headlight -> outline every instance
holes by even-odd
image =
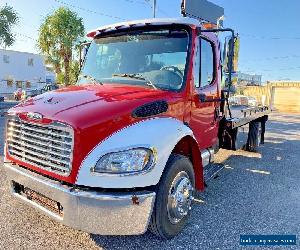
[[[130,173],[134,173],[146,170],[150,168],[154,163],[154,156],[152,150],[144,148],[138,148],[117,152],[109,153],[101,157],[96,164],[91,170],[92,172],[103,173],[113,174]]]

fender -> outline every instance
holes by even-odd
[[[191,129],[180,121],[174,118],[154,118],[150,119],[144,120],[122,129],[116,132],[97,145],[87,156],[83,161],[80,167],[76,182],[77,185],[82,185],[90,187],[111,188],[128,188],[145,187],[155,185],[158,183],[163,172],[168,159],[175,146],[183,137],[188,136],[194,137]],[[154,166],[147,172],[130,175],[91,173],[90,169],[96,164],[100,157],[110,152],[114,152],[137,147],[141,147],[152,148],[156,154],[156,161]]]

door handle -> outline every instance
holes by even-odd
[[[199,98],[200,102],[223,102],[227,99],[223,98],[219,98],[207,99],[207,97],[204,93],[203,95],[205,96],[201,97],[200,95],[201,95],[200,93]]]
[[[201,94],[200,92],[199,97],[200,102],[206,102],[206,94],[202,93]]]

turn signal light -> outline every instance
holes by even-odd
[[[218,28],[216,24],[210,23],[204,23],[202,24],[203,28],[208,29],[214,29]]]

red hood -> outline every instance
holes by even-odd
[[[162,115],[175,117],[181,120],[183,119],[184,106],[182,93],[178,93],[165,91],[138,86],[115,84],[108,84],[100,85],[91,84],[79,86],[71,86],[67,88],[57,90],[40,95],[16,106],[9,111],[19,113],[34,112],[42,114],[45,119],[49,119],[66,123],[73,127],[75,136],[72,171],[69,177],[63,177],[50,172],[39,169],[34,166],[29,165],[20,162],[16,162],[39,172],[70,183],[75,183],[79,167],[82,161],[91,150],[99,143],[113,133],[140,120],[142,118],[135,118],[131,115],[133,110],[143,104],[157,100],[166,100],[169,105],[169,110]]]
[[[97,117],[97,122],[99,122],[99,117],[103,118],[112,115],[117,115],[120,111],[123,112],[127,109],[131,109],[149,100],[155,100],[165,98],[168,92],[142,87],[116,84],[94,85],[73,86],[45,93],[18,105],[10,111],[21,112],[36,112],[41,114],[46,118],[65,122],[75,127],[84,127],[94,120],[92,117]],[[91,117],[87,117],[90,113]]]

